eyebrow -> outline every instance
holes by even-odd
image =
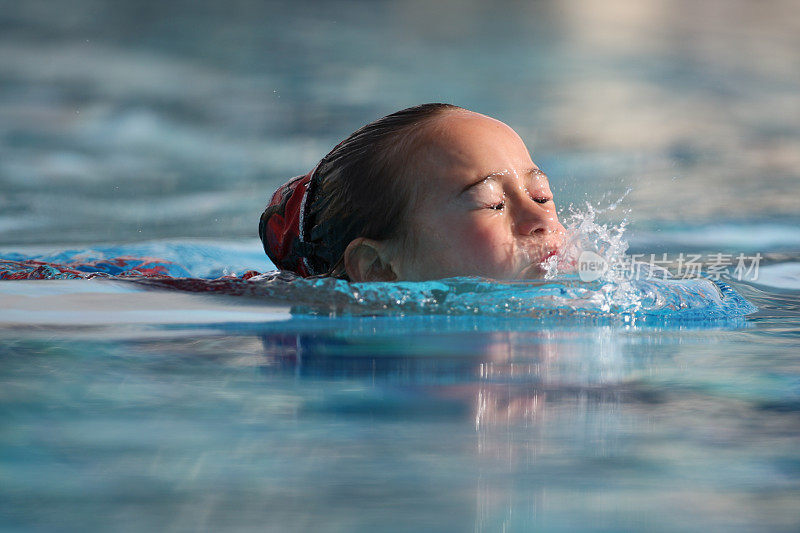
[[[471,188],[480,184],[484,182],[489,179],[492,179],[498,176],[502,176],[510,173],[507,171],[497,171],[484,176],[471,183],[466,185],[460,192],[459,194],[462,194]],[[526,170],[522,173],[527,176],[534,175],[540,175],[544,177],[549,180],[546,174],[538,168],[532,167]]]

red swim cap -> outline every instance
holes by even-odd
[[[293,178],[276,190],[260,219],[259,232],[265,251],[277,268],[294,272],[304,277],[312,276],[312,271],[304,252],[309,245],[304,240],[304,212],[311,178],[316,169],[305,175]]]

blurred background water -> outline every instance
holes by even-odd
[[[758,282],[732,284],[761,310],[748,318],[668,324],[541,323],[521,317],[309,317],[270,302],[142,290],[108,280],[0,282],[0,530],[31,530],[518,531],[532,530],[797,531],[800,526],[800,231],[800,10],[796,2],[698,1],[389,2],[0,1],[0,256],[125,245],[124,251],[206,266],[215,275],[270,267],[255,236],[257,219],[273,189],[289,177],[307,172],[332,146],[362,124],[398,109],[427,101],[445,101],[497,117],[517,129],[551,179],[559,206],[615,200],[631,187],[621,209],[604,216],[629,218],[633,252],[763,253],[765,257]]]
[[[555,185],[559,206],[633,189],[629,202],[633,223],[645,226],[723,221],[797,221],[800,210],[800,52],[800,20],[795,1],[760,3],[742,1],[544,2],[367,2],[139,1],[111,2],[86,0],[51,2],[0,2],[0,244],[113,242],[174,237],[254,237],[257,217],[275,186],[289,177],[306,172],[335,144],[362,124],[400,108],[428,101],[445,101],[495,116],[517,129]]]

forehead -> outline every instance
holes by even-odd
[[[493,118],[464,110],[446,113],[432,121],[421,136],[421,149],[417,164],[422,186],[430,192],[441,190],[459,190],[479,177],[495,173],[521,172],[534,166],[528,151],[520,137],[507,125]]]

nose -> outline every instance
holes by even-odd
[[[521,235],[529,236],[542,237],[556,233],[563,233],[564,229],[558,220],[555,210],[552,204],[552,200],[546,204],[540,204],[529,198],[526,198],[520,201],[520,205],[515,218],[516,232]]]

